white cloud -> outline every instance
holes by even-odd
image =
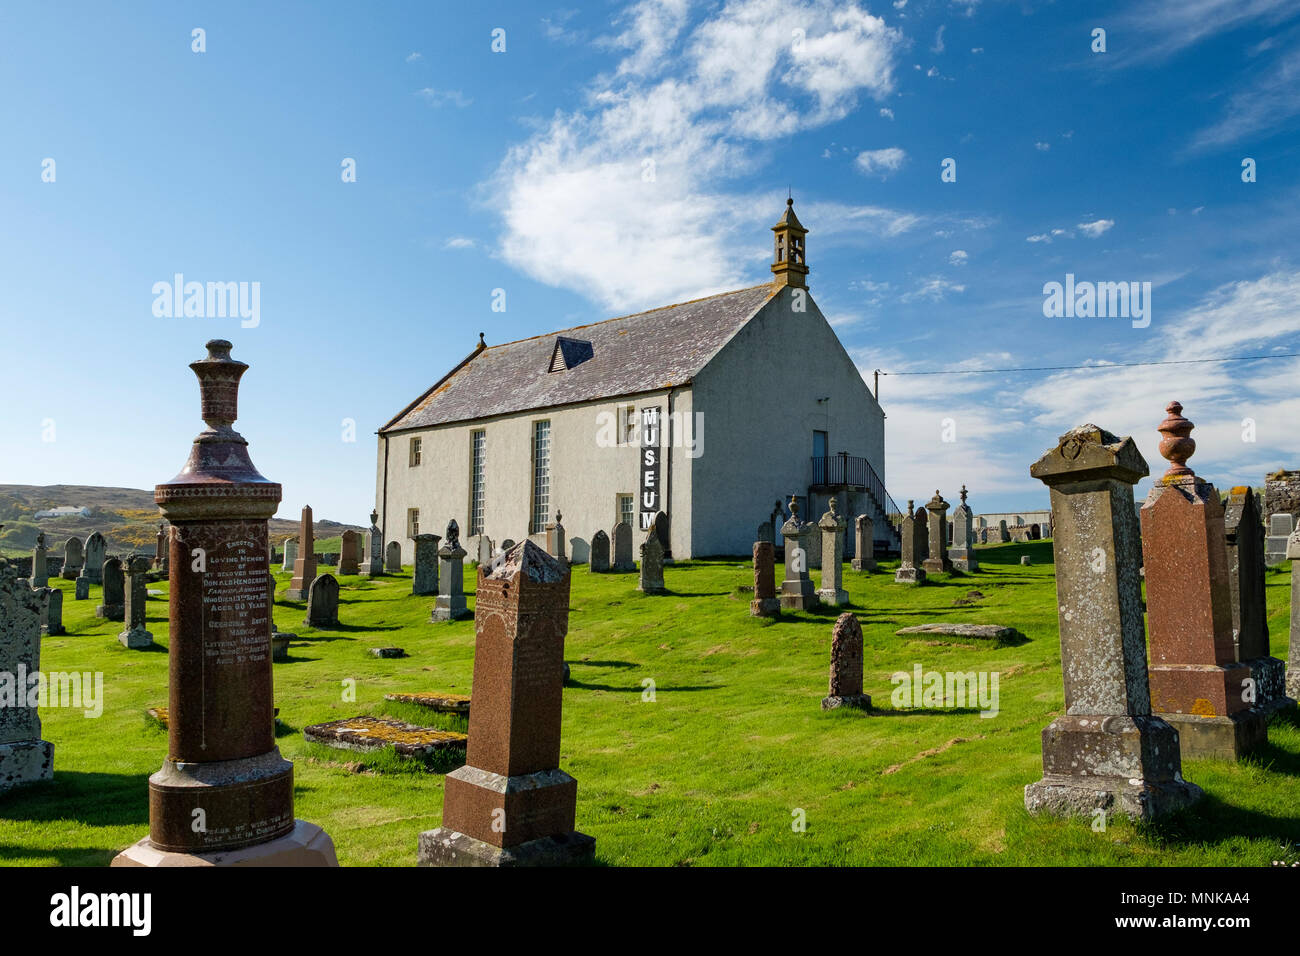
[[[945,49],[943,35],[947,24],[938,26],[933,44],[931,48],[931,52],[937,54],[943,53]]]
[[[1114,226],[1114,220],[1110,219],[1098,219],[1094,221],[1085,223],[1078,223],[1076,227],[1089,238],[1098,238]]]
[[[906,152],[897,146],[860,152],[856,158],[855,162],[859,170],[865,174],[870,175],[897,171],[902,165],[906,158]]]
[[[949,293],[963,293],[967,287],[963,284],[955,283],[938,276],[933,276],[922,280],[914,289],[900,296],[898,301],[905,303],[921,300],[936,302],[943,301]]]
[[[883,106],[879,111],[879,115],[884,118],[892,120],[896,117],[892,109]]]
[[[1300,49],[1294,49],[1282,56],[1270,67],[1252,71],[1253,81],[1228,97],[1220,119],[1196,134],[1189,147],[1191,153],[1238,144],[1258,132],[1293,127],[1295,117],[1300,116]]]
[[[1035,142],[1035,147],[1037,150],[1045,152],[1050,150],[1051,147],[1049,143],[1041,141]]]
[[[955,265],[966,265],[969,258],[967,253],[963,250],[958,249],[952,252],[949,257],[950,264]]]
[[[422,54],[419,52],[412,52],[405,58],[406,62],[410,63],[418,61],[422,59]]]
[[[972,54],[981,54],[985,51],[983,47],[974,47],[970,49]]]
[[[1296,12],[1295,0],[1145,0],[1120,19],[1121,24],[1133,32],[1145,35],[1144,42],[1134,48],[1130,61],[1163,60],[1219,32],[1229,32],[1253,23],[1273,27],[1294,16]]]
[[[476,247],[476,243],[474,239],[466,237],[452,237],[445,242],[443,249],[467,249]]]
[[[935,77],[939,75],[939,70],[935,67],[931,66],[926,72],[926,76],[931,78]]]
[[[1052,241],[1050,235],[1045,233],[1041,233],[1026,237],[1026,241],[1033,243],[1050,243]]]
[[[688,27],[686,0],[641,0],[617,24],[620,33],[601,42],[626,54],[613,72],[593,80],[581,110],[556,113],[537,134],[509,151],[488,188],[503,217],[502,257],[539,281],[570,287],[613,309],[632,309],[737,286],[753,256],[756,237],[781,211],[775,196],[736,195],[722,184],[754,167],[757,144],[828,124],[851,113],[863,98],[883,99],[894,90],[895,57],[905,38],[857,4],[831,0],[729,0],[706,21]],[[886,212],[856,225],[882,228],[902,214]],[[802,44],[790,42],[796,27],[805,31]]]
[[[418,91],[418,95],[422,97],[430,106],[439,107],[450,105],[461,108],[471,105],[473,101],[467,97],[459,90],[441,90],[427,87]]]

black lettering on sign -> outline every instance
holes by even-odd
[[[659,474],[659,458],[658,453],[660,421],[658,407],[641,408],[641,442],[642,448],[639,516],[641,530],[647,530],[653,522],[657,513],[661,510]]]

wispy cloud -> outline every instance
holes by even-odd
[[[458,90],[442,90],[426,87],[416,93],[431,106],[440,107],[447,105],[463,108],[471,105],[473,101]]]
[[[1098,238],[1114,226],[1114,220],[1110,219],[1098,219],[1091,222],[1077,224],[1076,228],[1085,235],[1090,238]]]
[[[897,146],[860,152],[856,158],[855,163],[860,172],[868,175],[881,174],[886,175],[901,168],[906,158],[906,152]]]

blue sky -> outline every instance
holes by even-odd
[[[766,280],[771,231],[789,187],[807,229],[811,291],[867,377],[882,368],[889,491],[900,501],[967,484],[977,512],[1043,506],[1048,496],[1027,469],[1061,432],[1086,420],[1137,439],[1157,474],[1156,426],[1175,397],[1198,427],[1197,471],[1222,486],[1260,481],[1267,469],[1296,466],[1299,360],[983,375],[902,376],[899,372],[1164,361],[1300,351],[1300,132],[1300,1],[1159,0],[1093,4],[948,0],[873,2],[648,0],[627,4],[33,4],[0,8],[0,289],[8,413],[0,419],[0,482],[151,486],[176,474],[200,425],[191,362],[209,337],[228,337],[248,364],[238,424],[262,473],[284,484],[283,516],[310,502],[319,516],[362,523],[374,501],[375,430],[472,349],[481,329],[490,344]],[[1044,317],[1043,286],[1068,274],[1093,282],[1151,282],[1151,320]],[[259,282],[259,323],[246,329],[238,318],[155,316],[153,287],[179,273],[188,281]],[[956,160],[956,182],[940,181],[944,159]],[[1092,52],[1094,28],[1106,30],[1106,52]],[[1244,158],[1255,160],[1256,182],[1241,181]],[[356,182],[341,181],[344,160],[355,160]],[[492,311],[495,289],[505,289],[506,312]],[[192,51],[194,28],[204,30],[205,52]]]

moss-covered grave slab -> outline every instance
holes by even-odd
[[[303,731],[305,740],[338,748],[356,751],[374,751],[391,745],[398,754],[409,757],[424,758],[439,750],[465,749],[468,735],[460,733],[415,725],[393,719],[360,716],[352,718],[308,726]]]

